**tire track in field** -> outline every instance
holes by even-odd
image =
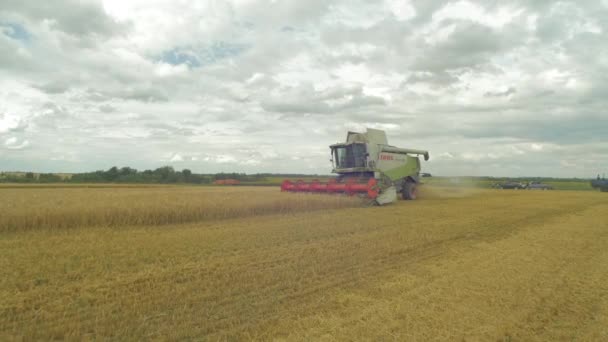
[[[596,296],[589,298],[589,294],[601,295],[601,293],[608,294],[608,252],[606,248],[608,240],[608,229],[596,229],[590,230],[593,234],[580,229],[586,227],[580,225],[577,217],[571,214],[565,222],[576,230],[576,235],[582,234],[589,235],[587,240],[578,245],[575,253],[570,253],[559,265],[553,273],[552,290],[543,292],[539,297],[538,305],[521,321],[526,324],[520,324],[512,328],[514,337],[529,335],[529,331],[534,331],[534,340],[575,340],[581,338],[579,330],[585,330],[593,325],[595,316],[601,308],[595,304]],[[603,204],[585,210],[587,217],[593,217],[595,213],[608,212],[608,205]],[[608,220],[596,216],[593,225],[608,228]],[[601,333],[604,341],[608,336],[608,329],[606,325]],[[572,314],[576,315],[576,320],[567,322],[572,319]]]
[[[431,258],[437,258],[445,254],[447,250],[459,247],[456,245],[469,245],[478,241],[488,241],[500,239],[507,237],[526,227],[529,228],[531,223],[546,221],[547,216],[556,216],[556,210],[549,210],[545,214],[519,218],[512,220],[508,226],[504,226],[503,230],[490,232],[467,233],[447,239],[435,241],[415,247],[415,248],[396,251],[372,260],[368,260],[365,265],[358,265],[357,269],[359,273],[365,275],[356,280],[356,285],[376,278],[383,274],[390,274]],[[354,267],[339,267],[327,270],[327,272],[320,276],[317,280],[321,285],[311,290],[286,295],[280,299],[290,302],[292,306],[297,302],[308,302],[310,297],[337,287],[344,288],[352,286],[353,278],[349,277]],[[232,312],[238,311],[238,305],[231,308],[224,305],[223,309]],[[211,327],[211,331],[226,328],[221,325]],[[260,312],[267,319],[278,318],[280,317],[269,317],[268,313]],[[312,309],[319,309],[323,308],[323,303],[319,303],[318,307]],[[561,215],[568,215],[560,210]],[[529,226],[523,226],[524,221]],[[235,303],[240,302],[236,299]]]
[[[608,237],[608,232],[595,229],[583,236],[575,229],[560,230],[569,235],[557,240],[566,246],[575,243],[571,253],[566,252],[560,253],[559,246],[553,246],[553,241],[542,241],[547,231],[552,231],[551,227],[566,223],[576,224],[580,213],[587,217],[598,210],[608,210],[607,205],[596,205],[581,211],[571,211],[547,222],[527,226],[505,239],[497,240],[478,250],[469,244],[464,244],[430,263],[431,259],[424,260],[419,266],[424,268],[436,262],[444,266],[431,277],[425,277],[417,286],[401,288],[399,281],[380,283],[381,291],[373,291],[368,288],[353,290],[355,294],[369,297],[365,306],[351,306],[348,310],[317,319],[321,321],[338,321],[341,328],[327,326],[289,336],[293,339],[315,340],[327,332],[334,336],[341,336],[348,333],[362,339],[376,340],[390,335],[393,328],[393,339],[408,340],[432,339],[459,340],[477,339],[488,340],[572,340],[582,336],[594,336],[583,340],[599,340],[608,336],[608,329],[598,331],[598,320],[608,321],[607,308],[593,304],[594,296],[603,292],[608,294],[608,252],[605,248]],[[543,272],[551,274],[552,278],[536,280],[546,287],[535,296],[523,301],[533,303],[523,308],[516,308],[512,311],[488,313],[488,308],[467,306],[466,311],[474,312],[479,320],[468,323],[468,330],[452,326],[450,321],[431,316],[425,319],[441,321],[432,328],[426,326],[410,327],[412,331],[405,331],[391,321],[394,311],[384,308],[400,297],[415,303],[421,300],[436,304],[441,300],[470,302],[472,297],[488,295],[487,291],[478,293],[469,289],[460,292],[446,293],[446,297],[433,295],[472,281],[449,270],[456,264],[456,269],[470,273],[471,278],[480,277],[482,283],[496,285],[496,281],[481,273],[486,270],[465,266],[480,264],[485,260],[491,259],[491,255],[480,254],[501,251],[507,262],[509,247],[524,245],[518,252],[532,255],[541,254],[532,249],[547,245],[554,254],[545,257],[554,267]],[[351,330],[367,319],[367,325],[385,328],[383,332],[375,335],[369,331],[355,329],[354,335]],[[484,321],[498,323],[504,314],[504,328],[500,323],[495,326],[484,325]],[[448,304],[444,304],[446,311],[464,309]],[[420,319],[415,313],[408,312],[409,320]],[[505,262],[498,262],[493,269],[505,267]],[[369,318],[384,315],[376,320],[378,324],[374,325]],[[521,264],[520,272],[527,272],[525,264]],[[513,282],[517,286],[525,288],[525,284]],[[510,257],[521,262],[526,258]],[[534,243],[526,247],[528,238]],[[377,296],[369,296],[368,293],[381,293]],[[496,292],[497,297],[504,297],[502,293]],[[603,221],[599,218],[595,223],[607,222]],[[592,295],[588,298],[583,297],[588,293]],[[447,316],[438,312],[439,317]],[[607,303],[604,295],[602,303]]]

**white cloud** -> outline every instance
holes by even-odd
[[[184,161],[184,157],[183,157],[179,154],[175,153],[177,154],[175,154],[171,157],[169,161],[172,162],[182,162]]]
[[[17,137],[9,137],[4,141],[4,145],[7,149],[14,150],[20,150],[28,147],[30,144],[28,140],[24,140],[20,141]]]
[[[440,10],[433,14],[433,25],[438,25],[442,21],[451,19],[470,20],[491,27],[502,27],[512,21],[514,17],[520,15],[524,10],[520,8],[513,8],[513,6],[509,6],[508,2],[504,2],[507,6],[500,7],[491,12],[484,9],[482,3],[479,4],[471,1],[459,1],[455,2],[450,2]]]
[[[156,65],[155,71],[156,75],[161,76],[159,77],[173,76],[185,73],[187,71],[188,67],[184,64],[180,64],[175,66],[167,63],[161,62]]]
[[[386,0],[385,3],[388,8],[392,13],[398,20],[405,21],[410,19],[415,16],[416,12],[415,10],[409,2],[410,1],[398,0]]]
[[[494,3],[479,1],[295,1],[235,0],[231,1],[95,0],[79,2],[58,0],[49,5],[21,3],[11,6],[0,4],[0,22],[18,26],[1,25],[0,38],[0,144],[5,168],[28,170],[85,171],[119,164],[151,169],[174,161],[195,171],[298,172],[329,173],[328,145],[344,139],[346,130],[363,130],[366,126],[386,130],[393,145],[431,150],[431,160],[422,166],[433,174],[521,174],[583,177],[608,168],[608,154],[602,138],[608,125],[604,112],[608,105],[608,46],[602,34],[608,29],[605,2],[531,2],[516,0]],[[559,163],[565,153],[587,153],[586,162],[573,167]]]
[[[536,151],[542,151],[544,147],[542,144],[541,144],[534,143],[530,145],[531,150]]]
[[[214,157],[214,158],[216,162],[221,164],[224,163],[232,163],[237,161],[237,160],[234,156],[230,155],[218,155]]]
[[[15,115],[5,114],[1,114],[0,112],[0,133],[6,133],[21,128],[25,125],[24,124],[20,118]]]

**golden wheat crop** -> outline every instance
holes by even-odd
[[[275,188],[258,188],[236,187],[231,188],[209,187],[155,186],[150,187],[134,186],[102,187],[98,185],[94,187],[75,187],[71,186],[58,188],[25,186],[0,188],[0,231],[15,231],[37,229],[70,228],[84,226],[111,226],[115,227],[131,225],[159,225],[253,216],[273,213],[282,214],[359,206],[363,205],[360,199],[343,196],[325,196],[309,194],[293,194],[281,193]]]
[[[367,340],[421,341],[426,340],[547,341],[569,340],[598,341],[608,340],[608,204],[604,194],[591,192],[537,192],[425,188],[419,201],[402,201],[386,207],[349,208],[225,219],[221,216],[201,222],[162,226],[74,227],[70,229],[20,230],[0,235],[0,340],[100,339],[105,340]],[[269,189],[251,188],[244,193],[231,189],[217,190],[238,203],[279,195]]]

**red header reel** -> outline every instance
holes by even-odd
[[[348,195],[365,194],[370,198],[375,199],[378,195],[380,190],[377,180],[374,178],[365,179],[359,178],[347,178],[339,182],[335,179],[330,179],[327,183],[323,183],[316,179],[307,183],[300,179],[294,182],[290,180],[284,180],[281,185],[281,191],[296,192],[329,193],[343,193]]]

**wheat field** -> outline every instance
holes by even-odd
[[[277,192],[275,188],[227,187],[142,186],[101,186],[85,187],[71,186],[54,188],[47,186],[32,186],[18,187],[11,186],[0,189],[0,231],[15,231],[97,226],[121,227],[128,225],[160,225],[176,223],[195,222],[270,214],[285,214],[331,208],[343,208],[363,205],[361,200],[340,196],[322,196],[318,195],[298,196]]]
[[[0,189],[0,270],[0,340],[100,339],[121,340],[271,340],[284,341],[385,340],[594,341],[608,340],[608,198],[603,193],[567,191],[549,192],[424,188],[418,201],[402,201],[386,207],[364,207],[354,198],[279,193],[275,188],[224,188],[156,187],[149,189]]]

